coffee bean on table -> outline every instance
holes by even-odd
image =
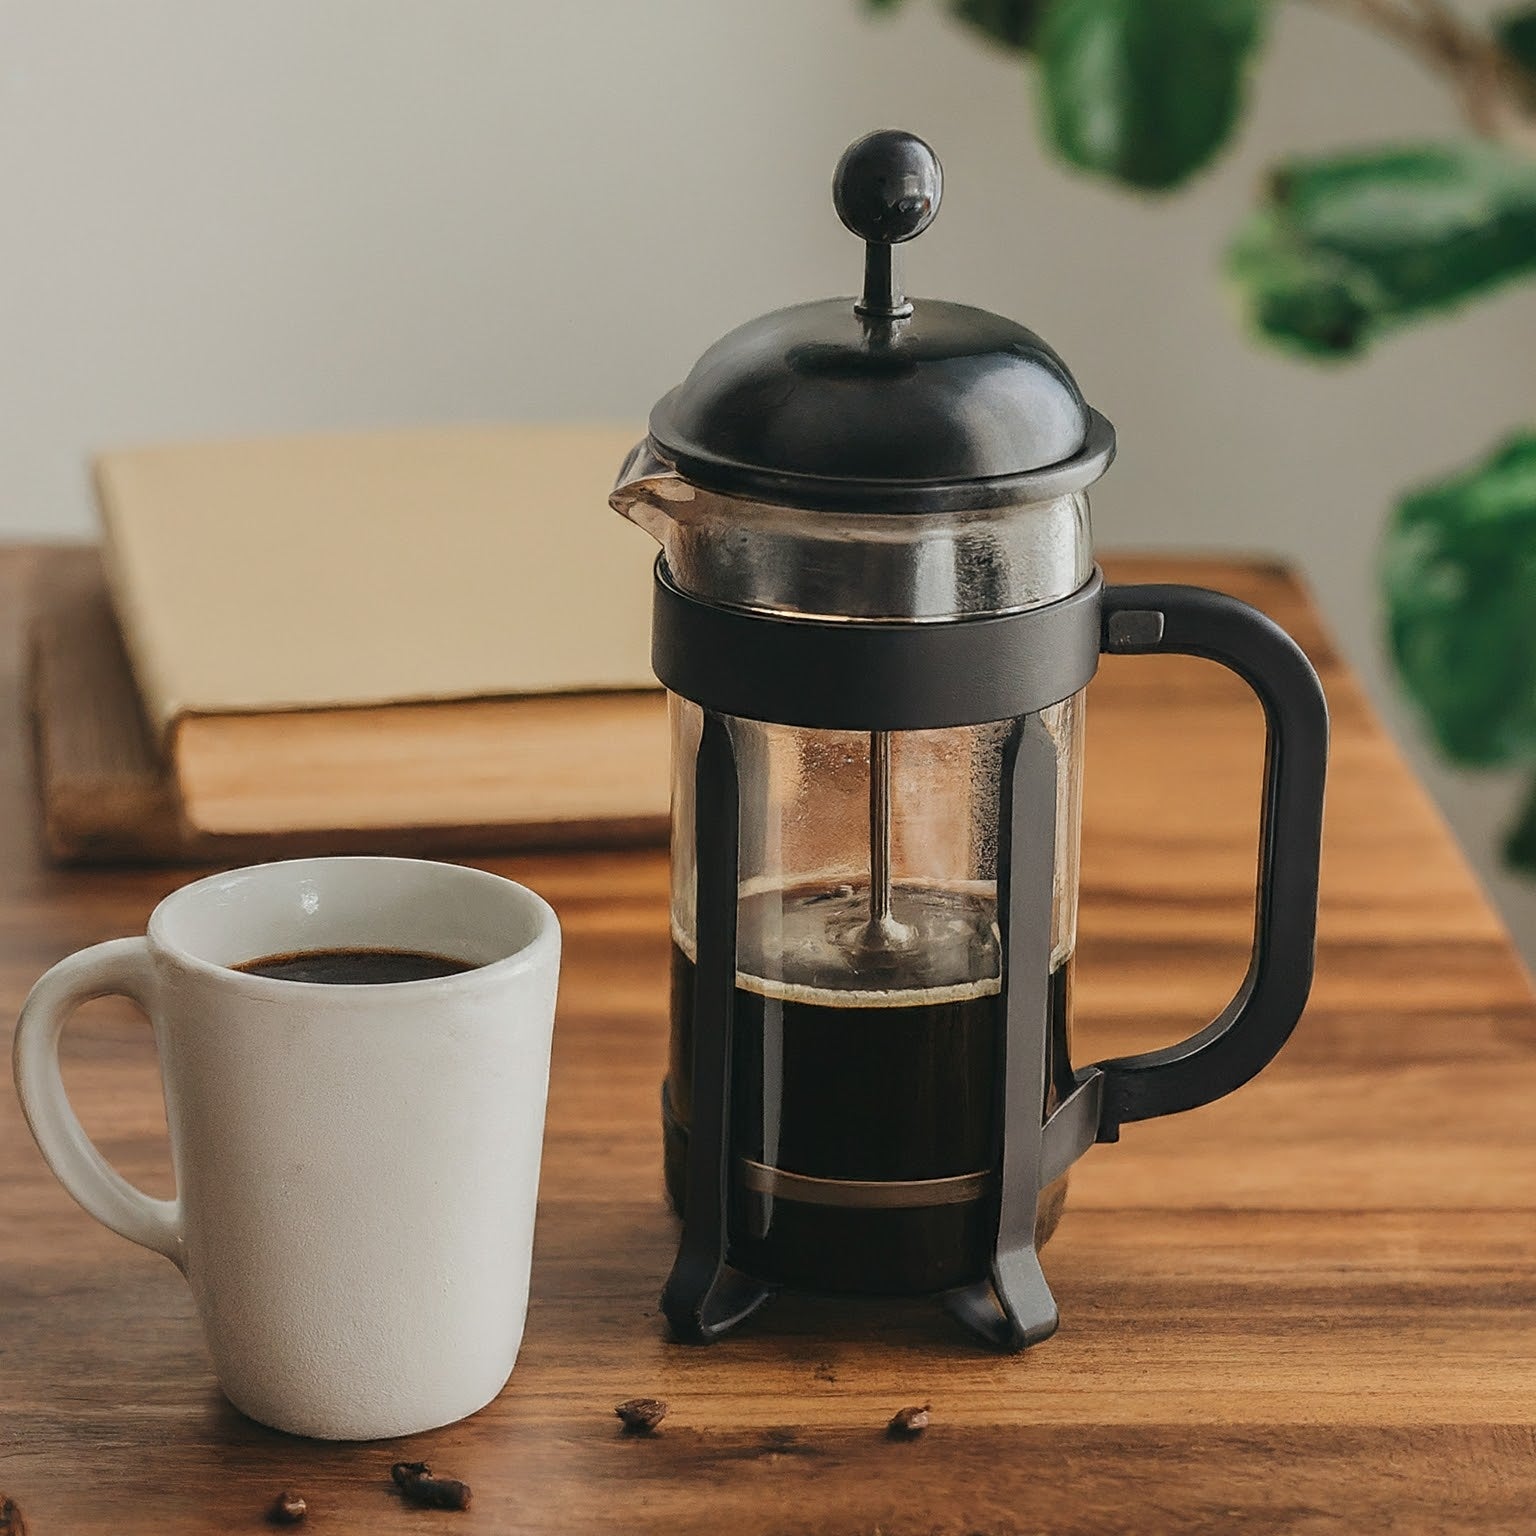
[[[621,1420],[624,1432],[632,1434],[648,1434],[656,1428],[668,1412],[667,1402],[655,1398],[639,1397],[624,1401],[616,1406],[614,1411]]]
[[[469,1509],[472,1495],[468,1485],[456,1479],[433,1475],[429,1466],[423,1462],[399,1462],[391,1466],[392,1479],[406,1501],[419,1507],[455,1510]]]
[[[888,1423],[887,1432],[893,1438],[913,1438],[920,1434],[928,1427],[930,1420],[930,1405],[925,1404],[920,1406],[908,1406],[898,1411]]]
[[[307,1515],[307,1503],[303,1497],[289,1490],[284,1490],[277,1495],[267,1510],[266,1519],[269,1524],[284,1526],[293,1526],[302,1523]]]

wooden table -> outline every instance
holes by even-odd
[[[110,1235],[75,1207],[46,1172],[8,1095],[0,1130],[0,1486],[23,1506],[34,1536],[254,1530],[279,1487],[304,1493],[311,1531],[843,1533],[1532,1531],[1536,1521],[1536,1006],[1512,947],[1427,799],[1381,731],[1292,578],[1273,566],[1119,559],[1116,578],[1193,580],[1227,588],[1265,608],[1299,637],[1322,671],[1335,720],[1318,980],[1309,1014],[1273,1068],[1231,1099],[1178,1118],[1129,1127],[1120,1146],[1093,1149],[1075,1173],[1067,1217],[1045,1260],[1064,1318],[1058,1337],[1021,1358],[982,1354],[932,1305],[778,1300],[736,1337],[701,1352],[667,1342],[655,1306],[676,1235],[661,1200],[656,1095],[664,1048],[665,864],[655,853],[522,857],[493,864],[542,890],[559,910],[567,940],[531,1309],[521,1361],[503,1397],[470,1422],[404,1443],[345,1447],[300,1442],[252,1425],[215,1388],[184,1283],[169,1264]],[[1180,1037],[1224,1003],[1242,970],[1250,918],[1260,737],[1257,709],[1227,676],[1200,662],[1110,659],[1091,694],[1076,1050],[1083,1061]],[[27,579],[44,552],[10,550],[0,564],[0,1012],[12,1017],[33,978],[66,951],[141,927],[184,871],[51,871],[36,856],[15,674]],[[66,1077],[88,1127],[128,1177],[169,1194],[163,1117],[147,1029],[124,1003],[84,1009],[68,1038]],[[475,1507],[466,1514],[406,1510],[389,1489],[388,1464],[409,1454],[472,1483]],[[621,1438],[611,1407],[632,1394],[667,1398],[672,1412],[654,1438]],[[881,1433],[895,1408],[929,1400],[934,1422],[922,1439],[898,1445]]]

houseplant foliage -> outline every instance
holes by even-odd
[[[1455,95],[1468,132],[1452,140],[1349,148],[1330,155],[1290,158],[1271,168],[1254,208],[1231,239],[1225,265],[1255,335],[1302,358],[1327,361],[1357,357],[1391,331],[1452,309],[1516,280],[1536,278],[1536,0],[1477,26],[1446,0],[1312,0],[1373,29],[1437,74]],[[1405,494],[1388,521],[1381,564],[1388,637],[1398,675],[1440,748],[1454,762],[1477,767],[1524,767],[1533,786],[1505,845],[1511,863],[1536,873],[1536,428],[1505,431],[1483,460]],[[1056,155],[1078,170],[1150,194],[1175,190],[1213,161],[1232,138],[1277,0],[939,0],[960,23],[1029,61],[1036,74],[1039,130]],[[889,12],[915,0],[863,0],[872,9]]]

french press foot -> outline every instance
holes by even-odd
[[[1006,1265],[999,1265],[996,1278],[945,1294],[944,1307],[955,1320],[981,1340],[999,1351],[1015,1352],[1041,1342],[1053,1335],[1059,1325],[1059,1311],[1033,1250]]]
[[[734,1329],[757,1311],[775,1292],[775,1288],[722,1264],[712,1274],[683,1264],[681,1254],[662,1294],[662,1309],[674,1340],[687,1344],[708,1344]]]

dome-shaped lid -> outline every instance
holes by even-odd
[[[906,299],[897,277],[894,245],[921,233],[937,213],[943,180],[939,162],[925,142],[889,129],[868,135],[845,151],[834,177],[834,202],[845,225],[867,242],[864,292],[860,298],[814,301],[761,316],[725,335],[701,356],[684,383],[659,400],[649,420],[652,444],[687,480],[718,492],[798,507],[889,512],[931,512],[1036,499],[1084,487],[1104,472],[1114,452],[1114,429],[1088,406],[1063,360],[1031,330],[988,311],[950,302]]]

